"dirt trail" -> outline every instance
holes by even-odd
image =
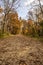
[[[16,36],[7,37],[9,38],[0,39],[0,65],[19,65],[19,63],[24,61],[24,65],[39,65],[43,65],[43,42],[39,42],[38,40],[35,40],[31,38],[28,38],[22,35],[14,35]],[[21,65],[23,65],[22,63]],[[25,64],[25,63],[26,63],[27,64]]]

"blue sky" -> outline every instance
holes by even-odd
[[[30,7],[29,5],[31,5],[29,4],[35,0],[21,0],[20,2],[20,6],[17,10],[19,17],[21,17],[25,19],[28,11]],[[27,8],[27,6],[28,6],[28,7]]]
[[[22,19],[27,19],[27,17],[26,17],[28,12],[33,5],[30,6],[30,4],[34,1],[37,1],[35,0],[18,0],[20,1],[17,5],[18,7],[19,4],[19,7],[17,9],[17,10],[19,17],[22,17]],[[4,6],[3,5],[2,2],[0,0],[0,5]],[[11,2],[13,1],[11,0],[10,0]],[[42,3],[43,5],[43,2],[41,2]],[[40,0],[42,1],[43,1],[43,0]],[[38,2],[36,2],[36,3],[37,3]]]
[[[30,3],[34,1],[35,0],[20,0],[19,5],[20,5],[17,9],[17,10],[19,17],[23,17],[21,18],[26,19],[27,12],[30,10],[28,9],[32,6],[29,6]],[[0,1],[0,5],[4,5],[1,3]],[[11,1],[13,0],[9,0]],[[28,7],[27,8],[27,6],[28,6]]]

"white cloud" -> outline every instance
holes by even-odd
[[[35,0],[26,0],[28,1],[24,2],[25,7],[26,6],[30,4],[30,3],[34,1]]]

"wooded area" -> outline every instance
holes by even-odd
[[[0,65],[43,65],[43,0],[0,0]]]
[[[7,33],[7,34],[12,34],[15,35],[15,34],[23,34],[23,35],[28,35],[28,36],[31,35],[31,36],[36,36],[37,37],[37,36],[40,36],[43,37],[43,5],[41,4],[41,0],[37,0],[38,3],[38,5],[36,4],[32,7],[33,10],[29,10],[29,12],[27,14],[28,19],[26,20],[21,18],[21,17],[18,16],[18,13],[17,14],[16,7],[15,6],[20,2],[18,0],[16,4],[14,4],[16,2],[16,0],[12,0],[12,2],[10,2],[10,0],[2,0],[3,3],[3,7],[0,6],[0,36],[2,36],[4,34]],[[18,6],[17,8],[20,7]],[[3,7],[5,7],[3,8]],[[13,8],[14,7],[14,8]]]

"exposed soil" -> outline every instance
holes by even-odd
[[[7,37],[9,38],[0,39],[0,65],[43,65],[43,42],[41,42],[32,38],[28,38],[22,35],[14,35],[16,36]]]

